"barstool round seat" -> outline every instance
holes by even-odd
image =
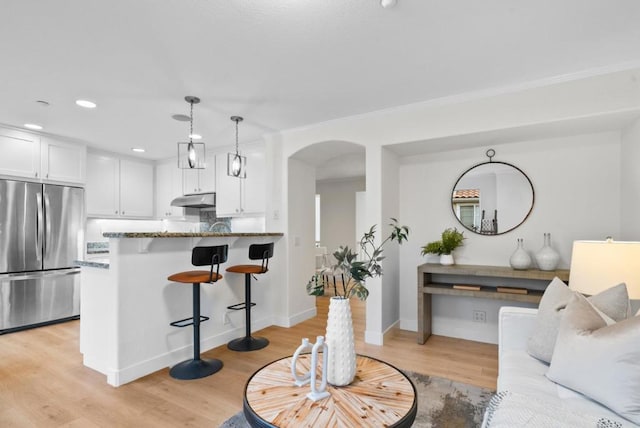
[[[190,271],[180,272],[172,275],[168,277],[168,281],[191,284],[196,283],[204,283],[215,282],[223,278],[223,276],[214,272],[213,274],[209,271]]]
[[[260,265],[255,265],[247,264],[245,265],[236,265],[226,268],[227,272],[247,274],[259,274],[266,273],[269,269],[264,268]]]

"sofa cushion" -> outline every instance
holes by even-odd
[[[640,317],[632,317],[613,324],[609,325],[587,299],[576,292],[567,306],[559,328],[558,337],[550,367],[546,376],[553,381],[579,392],[601,403],[636,424],[640,424]]]
[[[526,394],[522,394],[510,391],[500,391],[492,397],[485,413],[483,428],[511,428],[518,427],[541,428],[585,428],[589,427],[596,428],[625,428],[634,425],[617,418],[610,418],[604,415],[574,408],[559,400],[555,400],[551,397],[537,397]]]
[[[534,330],[527,343],[527,352],[532,356],[548,363],[551,361],[560,323],[564,309],[575,292],[567,287],[560,279],[555,277],[547,287],[540,302]],[[622,283],[589,298],[592,304],[614,321],[619,321],[626,318],[629,314],[629,300],[626,285]]]

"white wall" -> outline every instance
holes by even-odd
[[[423,153],[449,147],[450,152],[432,157],[418,156],[416,161],[428,165],[438,158],[431,171],[419,171],[419,167],[404,166],[400,167],[400,221],[414,228],[408,244],[400,247],[401,273],[400,314],[406,325],[415,319],[416,266],[425,260],[419,256],[419,244],[438,237],[443,227],[454,225],[450,206],[444,214],[436,201],[448,199],[457,174],[484,159],[484,152],[490,143],[498,152],[496,159],[516,164],[530,174],[536,188],[536,205],[532,219],[516,232],[497,237],[487,246],[471,237],[459,254],[463,262],[479,264],[506,264],[510,253],[515,249],[515,237],[524,236],[528,249],[538,249],[542,244],[542,233],[551,232],[556,246],[563,254],[563,265],[567,266],[571,239],[591,237],[600,238],[612,230],[617,234],[620,228],[620,206],[619,159],[613,160],[620,152],[619,144],[608,151],[592,141],[596,137],[559,139],[549,142],[528,141],[522,144],[496,144],[514,135],[530,138],[577,134],[613,126],[621,114],[631,117],[640,111],[640,81],[637,77],[639,69],[619,72],[541,86],[528,85],[519,91],[512,88],[507,92],[500,89],[436,100],[310,125],[265,136],[268,150],[284,165],[289,158],[302,149],[321,142],[342,141],[363,145],[366,149],[367,224],[383,224],[382,207],[389,202],[382,198],[382,146],[394,149],[395,144],[407,143],[411,149]],[[381,281],[367,281],[371,296],[367,304],[367,331],[382,334],[382,318],[394,312],[380,303]],[[299,177],[274,167],[271,179],[275,190],[275,201],[270,205],[272,212],[288,210],[292,205],[285,199],[291,196],[278,193]],[[587,209],[588,222],[569,220],[566,207]],[[286,234],[300,229],[299,220],[288,215],[282,229]],[[288,272],[298,260],[299,253],[292,250],[286,261]],[[305,260],[314,261],[314,248],[300,248]],[[406,203],[412,197],[426,199],[420,207]],[[460,157],[455,148],[477,147]],[[567,183],[564,170],[580,172]],[[288,283],[285,292],[297,293],[293,283]],[[593,185],[593,189],[585,190],[584,182]],[[403,293],[411,289],[411,301]],[[568,143],[566,147],[555,147],[560,142]],[[405,188],[415,178],[417,184]],[[313,240],[313,226],[308,232]],[[570,192],[561,194],[560,189]]]
[[[310,315],[315,315],[315,297],[309,296],[306,291],[306,285],[315,271],[315,258],[308,255],[307,249],[313,252],[315,241],[314,237],[315,201],[315,174],[308,172],[315,170],[312,166],[296,159],[289,159],[288,164],[289,177],[294,178],[288,182],[288,214],[290,219],[296,219],[290,223],[287,238],[287,244],[289,249],[288,266],[288,273],[289,289],[279,297],[287,300],[286,312],[290,320],[304,320]]]
[[[327,247],[330,256],[340,246],[348,246],[356,251],[359,250],[354,245],[356,233],[356,192],[365,190],[365,182],[364,177],[344,180],[326,180],[316,182],[316,193],[320,195],[321,201],[320,227],[321,233],[321,245]]]
[[[640,121],[639,119],[622,132],[621,163],[622,178],[621,191],[623,196],[621,213],[622,233],[620,237],[622,240],[633,241],[640,241],[640,169],[639,165],[640,159]]]
[[[608,235],[620,237],[620,135],[617,131],[540,140],[535,140],[496,146],[496,159],[510,163],[520,168],[532,181],[535,192],[535,203],[530,217],[518,228],[506,234],[495,236],[484,236],[465,231],[466,241],[454,254],[457,263],[508,266],[510,254],[516,249],[516,238],[524,238],[526,249],[533,254],[543,246],[543,233],[551,232],[553,247],[561,253],[561,268],[569,268],[573,239],[603,239]],[[481,158],[488,147],[445,152],[417,158],[404,159],[400,171],[400,218],[412,227],[409,243],[400,247],[400,281],[401,285],[400,308],[401,328],[411,330],[417,329],[416,266],[428,260],[420,255],[420,247],[430,241],[437,239],[444,228],[460,226],[450,207],[451,191],[459,175]],[[497,343],[497,312],[500,305],[513,303],[475,299],[434,296],[433,303],[434,310],[433,331],[437,334]],[[471,323],[471,316],[474,309],[487,311],[487,324]]]

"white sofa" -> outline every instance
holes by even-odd
[[[545,375],[549,367],[547,364],[530,356],[527,352],[527,341],[533,330],[537,313],[537,309],[513,307],[501,307],[499,315],[499,372],[497,384],[497,394],[508,391],[514,395],[530,398],[531,408],[543,409],[552,408],[555,412],[566,411],[581,415],[594,415],[611,420],[614,424],[605,426],[612,426],[633,427],[637,426],[622,418],[605,407],[583,395],[561,386],[549,380]],[[496,424],[489,423],[487,415],[491,412],[491,405],[484,417],[483,427],[492,427]],[[544,426],[537,423],[533,419],[539,419],[536,415],[532,420],[520,426]],[[565,426],[560,424],[555,426]]]

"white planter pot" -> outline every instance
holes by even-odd
[[[454,263],[454,259],[452,254],[444,254],[440,255],[440,264],[443,265],[453,265]]]
[[[350,303],[348,299],[337,297],[332,297],[330,301],[326,334],[326,342],[328,349],[327,374],[327,381],[331,384],[337,386],[342,386],[350,384],[355,377],[356,369],[356,356]]]

